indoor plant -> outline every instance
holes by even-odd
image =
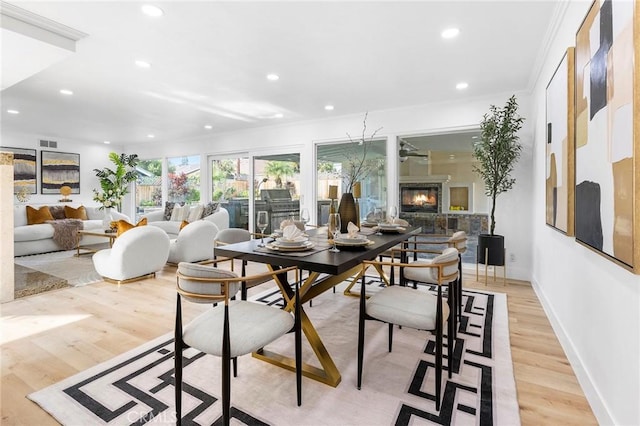
[[[128,155],[123,153],[119,155],[112,151],[109,155],[109,160],[115,164],[115,171],[107,167],[100,169],[93,169],[100,182],[101,190],[93,189],[94,195],[93,200],[101,204],[101,208],[108,209],[115,207],[120,207],[123,198],[128,192],[128,184],[137,179],[137,173],[135,168],[138,163],[138,154],[132,154]]]
[[[517,113],[518,107],[515,95],[512,95],[501,109],[491,104],[489,112],[484,115],[480,125],[481,135],[479,141],[473,145],[473,156],[478,162],[474,167],[474,171],[478,173],[484,182],[486,195],[491,198],[490,233],[480,235],[478,243],[478,262],[493,265],[504,265],[504,237],[495,233],[495,219],[496,199],[498,195],[511,189],[515,183],[515,178],[510,176],[520,156],[522,146],[519,141],[518,133],[525,119]],[[485,251],[488,247],[489,253],[489,260],[485,259]]]

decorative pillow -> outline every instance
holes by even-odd
[[[64,206],[64,209],[65,217],[68,218],[86,220],[88,220],[86,210],[84,206],[81,206],[76,209],[69,206]]]
[[[130,223],[125,220],[119,220],[117,223],[117,233],[116,235],[117,237],[121,235],[125,232],[135,227],[143,226],[147,225],[147,218],[143,218],[135,225],[134,225]]]
[[[50,206],[49,209],[55,221],[56,220],[66,219],[65,212],[65,207],[67,206]]]
[[[181,230],[190,223],[189,221],[185,220],[184,219],[180,225],[179,230]]]
[[[166,221],[167,221],[171,220],[172,212],[174,207],[176,203],[174,202],[165,202],[164,219]]]
[[[204,208],[202,213],[201,216],[203,218],[209,216],[219,210],[219,203],[217,202],[209,202]]]
[[[190,207],[188,206],[183,206],[175,205],[173,209],[172,214],[170,220],[172,221],[176,221],[180,222],[188,219]]]
[[[48,206],[43,206],[38,209],[36,209],[30,206],[26,206],[27,221],[27,225],[40,224],[44,223],[49,220],[54,220],[54,219],[50,211]]]
[[[196,205],[191,207],[189,213],[189,215],[187,219],[189,222],[193,222],[200,219],[204,210],[204,206],[202,204],[198,204]]]

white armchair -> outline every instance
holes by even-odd
[[[140,226],[127,231],[116,239],[112,248],[99,251],[93,255],[93,261],[96,271],[107,280],[122,283],[145,278],[163,268],[168,260],[170,240],[166,233],[158,228],[146,226]]]
[[[168,261],[169,263],[176,264],[180,262],[198,262],[212,259],[214,250],[214,241],[219,230],[217,226],[212,222],[205,220],[198,220],[187,225],[181,230],[180,230],[176,239],[171,240]]]

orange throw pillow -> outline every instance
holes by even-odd
[[[84,220],[88,220],[88,218],[85,207],[83,206],[78,207],[77,209],[69,206],[64,206],[65,217],[67,218]]]
[[[117,232],[116,237],[118,237],[124,233],[125,232],[136,227],[143,226],[147,225],[147,218],[143,218],[143,219],[139,221],[136,225],[134,225],[130,223],[125,220],[119,220],[117,223]]]
[[[30,206],[26,206],[27,221],[27,225],[40,224],[44,223],[49,220],[54,220],[54,219],[50,211],[48,206],[43,206],[38,209],[36,209]]]
[[[186,220],[183,220],[179,228],[179,230],[181,230],[190,223]]]

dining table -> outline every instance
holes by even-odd
[[[341,375],[314,326],[303,308],[304,304],[348,279],[354,280],[362,274],[362,262],[366,260],[374,260],[378,255],[391,248],[406,241],[421,232],[421,227],[411,227],[389,230],[379,235],[370,231],[366,235],[368,242],[362,246],[343,246],[338,253],[329,250],[332,246],[332,241],[328,238],[327,227],[320,227],[306,230],[310,244],[300,251],[290,250],[279,250],[272,244],[276,238],[253,239],[248,241],[216,247],[216,255],[266,264],[269,269],[274,272],[286,267],[295,266],[301,271],[308,271],[308,275],[301,284],[298,290],[302,331],[313,350],[320,364],[320,368],[303,362],[302,371],[304,376],[334,387],[340,383]],[[273,275],[283,297],[285,310],[293,312],[295,308],[295,288],[285,274]],[[253,353],[254,357],[295,372],[295,359],[264,349]]]

